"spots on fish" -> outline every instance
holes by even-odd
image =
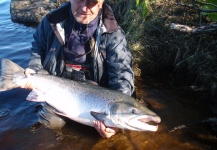
[[[4,109],[6,110],[1,110],[0,113],[0,119],[3,118],[4,118],[10,115],[10,110],[8,109]]]

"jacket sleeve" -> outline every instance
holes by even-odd
[[[38,71],[44,67],[42,65],[45,58],[46,52],[48,47],[48,41],[47,43],[49,36],[50,38],[49,34],[51,30],[51,28],[49,22],[48,23],[47,17],[44,17],[40,24],[38,26],[34,34],[33,35],[33,40],[32,44],[31,53],[30,59],[28,67],[33,70]]]
[[[106,47],[107,51],[106,58],[107,71],[108,81],[108,87],[122,92],[128,95],[132,95],[132,94],[134,90],[134,73],[132,69],[132,56],[130,51],[128,47],[124,32],[121,30],[116,30],[118,31],[114,32],[108,36]]]

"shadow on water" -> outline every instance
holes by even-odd
[[[39,105],[36,103],[32,103],[25,100],[26,99],[26,95],[28,95],[29,91],[21,89],[15,89],[7,91],[3,92],[0,92],[0,133],[2,133],[8,130],[13,130],[13,129],[29,127],[37,121],[37,120],[33,118],[36,118],[35,107],[35,106]]]
[[[12,22],[18,24],[22,25],[26,27],[35,28],[36,29],[39,24],[39,23],[32,22],[28,22],[16,21],[12,20]]]

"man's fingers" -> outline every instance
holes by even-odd
[[[105,122],[94,120],[96,121],[93,121],[94,126],[97,131],[98,131],[101,136],[105,138],[109,138],[117,133],[119,129],[118,128],[110,127],[106,127],[104,123]]]
[[[95,128],[102,137],[105,138],[104,134],[101,129],[101,126],[99,121],[94,120],[93,123]]]
[[[105,126],[102,122],[95,120],[94,123],[94,125],[97,130],[104,131],[106,127]]]
[[[29,89],[30,90],[35,88],[35,85],[31,80],[27,79],[25,80],[20,81],[22,82],[17,82],[17,85],[21,87],[22,88]],[[35,71],[29,68],[27,68],[24,73],[27,78],[31,76],[31,74],[37,73]]]
[[[24,74],[28,77],[32,74],[37,73],[35,71],[29,68],[27,68],[24,73],[26,73]]]
[[[27,82],[25,87],[26,89],[30,89],[30,90],[35,88],[34,84],[31,82]]]
[[[105,131],[109,133],[114,133],[115,134],[119,129],[118,128],[114,128],[110,127],[111,128],[106,128]]]

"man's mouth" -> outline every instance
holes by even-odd
[[[86,15],[86,16],[91,14],[87,13],[81,13],[83,12],[77,14],[82,15]]]

